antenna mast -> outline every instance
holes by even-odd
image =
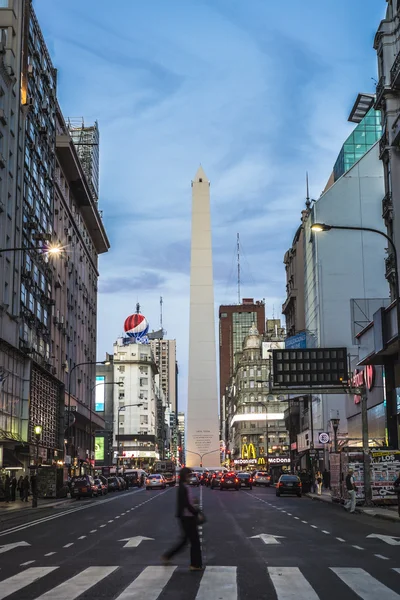
[[[161,295],[160,298],[160,329],[163,330],[163,299]]]
[[[240,236],[238,232],[237,234],[237,278],[238,298],[238,303],[240,306],[241,302],[241,281],[240,260]]]

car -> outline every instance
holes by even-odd
[[[188,485],[199,487],[200,483],[200,481],[198,475],[195,473],[191,473],[188,478],[187,481]]]
[[[120,491],[126,490],[127,486],[126,482],[124,478],[120,476],[115,477],[117,478],[118,482],[120,487],[119,486]]]
[[[239,480],[241,488],[242,487],[248,487],[251,491],[253,484],[253,478],[251,474],[246,472],[239,472],[236,474]]]
[[[120,489],[120,484],[117,478],[118,477],[113,476],[108,478],[108,490],[113,492],[121,490]]]
[[[98,494],[99,495],[105,495],[108,491],[108,486],[105,485],[99,478],[95,478],[94,480],[94,484],[97,486]]]
[[[219,487],[221,479],[222,475],[223,477],[223,472],[221,471],[215,471],[217,472],[213,472],[210,479],[209,486],[212,489]]]
[[[233,472],[229,472],[227,473],[223,473],[220,479],[220,489],[221,491],[225,489],[234,489],[239,492],[240,486],[240,481],[236,474]]]
[[[173,487],[175,486],[176,482],[176,477],[175,473],[167,471],[166,470],[163,474],[164,477],[168,486]]]
[[[253,483],[255,486],[259,486],[264,485],[265,487],[270,486],[271,482],[271,477],[269,473],[262,471],[256,471],[256,472],[253,478]]]
[[[204,472],[200,474],[200,484],[203,485],[207,485],[207,481],[209,473],[208,470],[205,470]]]
[[[285,475],[281,475],[277,484],[276,489],[276,496],[280,496],[283,494],[295,494],[300,498],[302,494],[302,484],[299,478],[295,475]]]
[[[106,491],[107,494],[109,490],[108,487],[108,480],[105,476],[101,475],[98,475],[98,477],[105,487]]]
[[[98,487],[95,483],[94,479],[89,475],[78,476],[72,477],[71,482],[71,497],[75,498],[78,500],[82,497],[88,497],[92,498],[99,495]]]
[[[166,489],[166,483],[165,479],[162,475],[158,474],[151,474],[153,475],[148,475],[148,476],[145,481],[146,489],[146,490],[153,489],[157,488]]]

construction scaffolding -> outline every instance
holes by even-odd
[[[70,134],[75,146],[94,199],[97,203],[99,195],[99,131],[97,121],[92,125],[86,127],[83,118],[67,118],[67,126]]]

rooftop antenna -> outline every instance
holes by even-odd
[[[240,260],[240,236],[238,232],[237,235],[237,281],[238,301],[239,306],[241,303],[241,281]]]
[[[160,329],[163,330],[163,299],[161,295],[160,298]]]
[[[136,307],[136,314],[139,314],[140,312],[140,306],[139,302],[137,302]]]
[[[309,209],[311,205],[311,203],[309,195],[309,183],[308,172],[306,172],[306,208]]]

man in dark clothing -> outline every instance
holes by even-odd
[[[15,476],[14,475],[11,481],[11,501],[15,502],[16,500],[16,496],[17,480]]]
[[[5,496],[5,500],[8,504],[10,501],[10,495],[11,481],[9,475],[6,475],[4,484]]]
[[[397,479],[394,482],[394,490],[397,495],[398,503],[398,513],[400,517],[400,473],[399,471]]]
[[[325,468],[322,474],[323,484],[325,489],[330,489],[330,471],[328,471]]]
[[[23,485],[23,501],[24,501],[28,502],[30,485],[28,476],[26,475],[24,479],[23,480],[22,487]]]
[[[188,476],[192,471],[188,468],[183,468],[180,472],[180,477],[177,498],[177,511],[176,515],[180,522],[182,530],[182,535],[178,543],[165,553],[161,558],[166,565],[174,555],[181,551],[189,539],[191,546],[191,559],[190,570],[195,571],[203,570],[200,541],[197,526],[197,517],[199,510],[190,502],[190,490],[187,481]]]

